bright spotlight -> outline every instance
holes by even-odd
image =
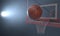
[[[2,11],[1,14],[2,17],[6,17],[9,16],[10,13],[7,11]]]

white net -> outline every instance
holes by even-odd
[[[37,32],[39,34],[44,34],[46,29],[46,27],[49,22],[41,21],[40,24],[36,24]]]

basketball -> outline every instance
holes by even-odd
[[[34,19],[39,19],[40,18],[42,14],[42,10],[40,6],[38,5],[33,5],[31,6],[30,6],[28,10],[28,14],[30,18],[36,20]]]

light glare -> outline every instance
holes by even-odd
[[[2,17],[6,17],[9,16],[9,12],[7,11],[2,11],[1,14]]]

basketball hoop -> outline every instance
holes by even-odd
[[[37,6],[34,5],[32,5],[32,3],[28,5],[27,3],[27,6],[32,5],[30,9],[28,9],[29,15],[28,15],[32,20],[39,22],[39,24],[36,24],[37,34],[45,34],[46,26],[47,26],[47,24],[49,24],[50,21],[50,19],[56,19],[57,18],[57,4],[46,4],[46,5],[42,5],[36,0],[35,1],[38,4]],[[40,6],[40,9],[38,11],[36,7],[39,7]],[[36,10],[33,10],[33,8]],[[45,16],[45,14],[48,14]],[[34,7],[32,7],[32,6],[34,6]],[[40,15],[39,13],[41,13]],[[52,7],[54,7],[52,8]],[[44,13],[46,13],[44,14]],[[33,3],[34,4],[34,3]],[[51,8],[50,7],[51,7]],[[41,11],[40,11],[41,10]],[[46,10],[46,11],[45,10]],[[42,13],[43,12],[43,13]],[[36,13],[36,14],[35,14]],[[44,15],[44,16],[43,16]]]

